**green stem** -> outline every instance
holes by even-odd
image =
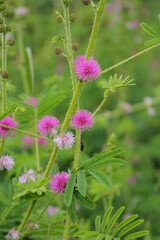
[[[18,228],[18,230],[20,233],[23,229],[28,220],[31,213],[37,201],[38,200],[34,200],[29,207],[27,212],[26,213],[26,214],[23,219],[21,223]]]
[[[75,151],[74,164],[74,168],[77,172],[78,168],[80,154],[80,150],[81,138],[81,130],[80,132],[77,128],[76,133],[76,140]]]
[[[53,196],[49,201],[41,213],[33,223],[23,234],[22,236],[21,234],[20,240],[24,238],[24,236],[26,236],[29,232],[39,220],[43,215],[47,209],[48,207],[53,201],[56,195],[54,194]],[[27,216],[29,217],[31,213],[31,210],[30,212],[31,206],[30,209],[29,208]],[[20,232],[23,230],[21,229],[18,231]],[[36,199],[35,201],[37,201]]]
[[[64,23],[66,36],[66,40],[67,44],[66,47],[67,49],[68,61],[70,69],[71,77],[73,86],[73,90],[75,90],[76,86],[76,78],[74,68],[73,57],[72,42],[70,26],[70,25],[69,8],[64,6],[63,2],[62,0],[62,4],[64,13]]]
[[[99,110],[100,112],[100,110],[105,103],[107,99],[109,96],[109,94],[106,94],[106,95],[100,104],[97,108],[92,115],[94,116]]]
[[[154,48],[155,48],[160,45],[160,43],[159,43],[157,44],[156,44],[143,50],[136,54],[120,62],[119,63],[112,66],[102,71],[101,74],[103,74],[113,69],[118,67],[123,64],[141,55],[144,53],[145,53],[153,49]]]
[[[37,172],[39,172],[40,168],[40,164],[39,153],[39,149],[38,138],[35,138],[35,146],[36,158],[37,168]],[[38,115],[38,110],[36,106],[35,109],[35,135],[37,135],[37,129]]]
[[[68,236],[70,225],[70,217],[67,215],[65,227],[63,238],[63,240],[68,240]]]
[[[7,101],[6,86],[6,79],[2,79],[1,81],[2,87],[2,111],[5,112],[6,110],[7,105]]]
[[[15,128],[1,124],[0,125],[0,126],[4,126],[3,127],[11,129],[17,132],[19,132],[23,134],[28,135],[33,137],[38,138],[45,140],[49,142],[53,142],[54,141],[48,138],[44,137],[42,137],[42,136],[31,133],[28,132],[20,129]]]
[[[1,140],[0,153],[0,158],[1,158],[3,151],[4,144],[5,142],[5,138],[2,138]]]

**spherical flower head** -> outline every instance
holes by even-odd
[[[39,138],[38,139],[38,143],[43,146],[45,146],[47,143],[47,141],[43,139]]]
[[[64,192],[69,178],[70,176],[71,175],[65,172],[60,172],[62,173],[58,173],[53,176],[53,179],[50,180],[50,186],[53,192],[57,194],[58,194],[59,190],[61,193],[62,194]]]
[[[145,105],[149,105],[148,106],[152,104],[152,98],[148,96],[144,98],[144,101]]]
[[[23,149],[27,149],[29,147],[33,144],[33,140],[32,137],[28,136],[24,137],[20,140],[26,144],[22,146]]]
[[[50,205],[47,209],[47,214],[48,212],[49,217],[51,217],[56,214],[59,210],[59,208],[51,206]]]
[[[147,109],[147,112],[149,116],[154,116],[156,112],[154,108],[152,107],[151,107]]]
[[[18,240],[19,238],[20,233],[16,230],[14,229],[16,228],[12,228],[8,233],[6,236],[6,239],[9,240],[15,240],[13,239]]]
[[[9,116],[7,116],[1,120],[0,123],[1,124],[11,127],[16,128],[17,126],[17,122]],[[0,136],[4,138],[6,137],[7,133],[13,135],[14,131],[14,130],[1,126],[0,127]]]
[[[35,171],[31,169],[30,170],[19,177],[18,180],[20,183],[25,183],[25,184],[29,183],[29,179],[33,179],[31,180],[35,181]]]
[[[5,168],[9,171],[13,168],[14,164],[14,160],[12,156],[4,155],[6,156],[2,156],[0,160],[0,170],[4,170],[2,169]]]
[[[15,8],[15,11],[16,15],[23,16],[27,14],[28,14],[28,9],[25,7],[22,6],[20,7]]]
[[[57,133],[58,132],[54,129],[58,127],[59,127],[59,120],[55,117],[48,115],[47,115],[43,117],[39,120],[38,127],[38,129],[41,135],[44,136],[48,134],[50,134],[52,137],[52,135]]]
[[[75,72],[80,81],[88,82],[96,79],[101,76],[100,75],[101,69],[99,65],[92,56],[90,59],[86,59],[86,55],[82,55],[84,56],[78,56],[74,63]]]
[[[80,131],[86,131],[84,130],[91,128],[94,123],[94,119],[92,115],[91,116],[91,112],[89,112],[86,110],[79,110],[72,118],[71,123],[72,127],[79,130]]]
[[[65,149],[69,149],[72,148],[73,143],[74,145],[75,139],[74,134],[72,132],[68,131],[68,132],[63,134],[60,136],[56,136],[53,141],[55,144],[56,142],[56,144],[61,151],[62,149],[62,148],[64,145]]]
[[[33,107],[37,107],[38,103],[36,98],[31,96],[32,97],[30,97],[26,100],[23,102],[27,105],[32,105]]]

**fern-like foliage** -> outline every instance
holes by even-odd
[[[143,30],[151,36],[154,37],[154,38],[145,42],[145,46],[151,46],[155,44],[160,43],[160,34],[159,34],[152,28],[145,23],[141,23],[140,25]]]
[[[91,239],[102,240],[125,240],[136,239],[140,237],[142,237],[149,234],[149,231],[144,230],[142,231],[137,231],[133,232],[133,228],[134,229],[138,226],[143,223],[143,222],[142,218],[137,220],[139,214],[135,214],[122,221],[117,225],[118,220],[125,209],[124,205],[118,209],[114,215],[112,215],[113,208],[112,206],[108,208],[108,209],[104,215],[103,219],[101,221],[101,216],[99,215],[96,217],[95,222],[95,231],[83,231],[75,233],[74,237],[79,237],[79,239],[88,239],[93,240]],[[128,233],[131,231],[132,229],[132,233]]]
[[[127,77],[123,79],[122,76],[123,78],[122,74],[119,78],[117,75],[116,73],[114,76],[110,76],[109,79],[109,80],[105,86],[102,87],[107,89],[106,90],[104,94],[105,96],[109,89],[111,92],[115,92],[115,89],[118,88],[129,86],[135,85],[135,83],[133,83],[133,79],[130,79],[128,75]]]

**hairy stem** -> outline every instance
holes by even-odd
[[[160,46],[160,43],[156,44],[143,50],[136,54],[120,62],[119,63],[112,66],[102,71],[101,74],[103,74],[113,69],[114,69],[127,62],[134,59],[135,58],[143,54],[144,53],[145,53],[157,47],[158,46]]]
[[[0,126],[4,126],[3,127],[11,129],[17,132],[19,132],[23,134],[28,135],[33,137],[38,138],[45,140],[49,142],[53,142],[54,141],[50,139],[42,136],[31,133],[28,132],[20,129],[15,128],[1,124],[0,125]]]
[[[74,169],[77,170],[78,170],[79,159],[80,155],[80,151],[81,137],[81,130],[80,132],[77,128],[76,133],[76,142],[75,149],[74,164]]]
[[[37,169],[37,173],[40,169],[40,165],[39,152],[38,138],[35,138],[35,147],[36,157]],[[35,109],[35,135],[37,135],[37,129],[38,115],[38,110],[36,106]]]
[[[70,218],[67,214],[65,228],[63,238],[63,240],[68,240],[68,236],[70,225]]]

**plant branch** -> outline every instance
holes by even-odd
[[[65,228],[64,233],[63,240],[68,240],[68,236],[70,225],[70,218],[67,214]]]

